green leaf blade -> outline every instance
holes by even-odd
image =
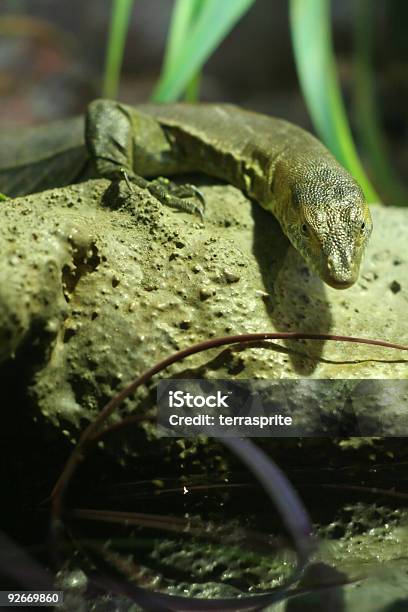
[[[189,31],[193,25],[195,19],[201,10],[203,4],[203,0],[176,0],[172,14],[169,32],[163,64],[163,71],[167,72],[174,69],[177,64],[178,58],[184,44]]]
[[[370,0],[355,0],[354,6],[355,32],[355,57],[354,64],[355,88],[354,103],[359,120],[358,125],[358,131],[366,153],[366,157],[372,173],[376,177],[379,186],[384,193],[385,198],[393,205],[408,206],[408,191],[390,162],[387,143],[382,130],[376,102],[376,87],[372,64],[373,60],[373,45],[374,23],[372,6]]]
[[[336,67],[331,37],[329,0],[290,0],[290,21],[294,54],[301,86],[307,106],[317,133],[336,157],[353,175],[360,184],[369,202],[378,202],[378,197],[363,168],[355,147],[343,103]]]
[[[153,100],[162,102],[176,100],[186,88],[188,83],[201,68],[239,19],[248,11],[255,0],[206,0],[201,3],[199,12],[190,31],[186,34],[184,44],[180,47],[176,58],[173,57],[171,62],[167,69],[163,71],[152,96]]]
[[[116,98],[118,94],[120,75],[126,38],[133,4],[133,0],[113,0],[112,5],[112,13],[109,32],[102,91],[103,96],[109,98]]]

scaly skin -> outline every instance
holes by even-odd
[[[319,141],[306,131],[285,121],[243,110],[233,106],[205,104],[142,105],[135,108],[98,99],[90,107],[88,113],[88,144],[95,159],[101,158],[100,172],[104,173],[109,162],[131,168],[147,177],[190,171],[199,171],[225,180],[241,189],[275,215],[287,237],[308,263],[328,285],[338,289],[350,287],[357,280],[362,256],[372,231],[372,222],[369,210],[361,189],[351,176]],[[106,154],[108,145],[113,151],[108,160]],[[115,130],[116,142],[112,142],[111,135]],[[107,146],[106,134],[111,137]]]
[[[170,204],[170,196],[163,193],[163,186],[152,187],[137,176],[150,177],[197,171],[222,179],[236,186],[276,216],[289,240],[326,283],[338,289],[350,287],[357,279],[362,256],[372,230],[371,216],[360,187],[319,141],[306,131],[285,121],[246,111],[230,105],[197,104],[145,105],[132,107],[108,100],[96,100],[89,107],[86,116],[85,140],[83,117],[20,131],[0,134],[0,192],[15,196],[64,185],[93,176],[111,176],[123,168],[142,187],[148,188],[157,197]]]
[[[276,187],[278,204],[276,214],[286,234],[292,243],[326,283],[337,289],[347,288],[354,284],[358,277],[362,256],[372,231],[372,222],[370,212],[361,189],[345,169],[329,154],[313,161],[307,153],[300,152],[282,161],[282,165],[277,171]]]

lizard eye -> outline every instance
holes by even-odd
[[[302,233],[306,235],[308,234],[308,227],[306,223],[303,223],[301,227]]]
[[[364,232],[365,226],[365,222],[362,222],[361,227],[361,231]]]

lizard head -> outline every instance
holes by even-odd
[[[286,232],[291,241],[307,262],[327,284],[337,289],[347,288],[354,284],[358,277],[362,256],[372,231],[372,221],[368,206],[360,187],[344,168],[332,162],[328,165],[322,163],[312,169],[314,171],[291,183],[289,208],[292,212],[284,220]]]

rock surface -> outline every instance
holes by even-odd
[[[406,245],[408,234],[408,210],[373,207],[375,228],[357,285],[342,293],[325,286],[308,269],[283,236],[276,221],[231,186],[204,184],[207,205],[206,225],[190,215],[167,209],[138,189],[129,197],[124,183],[115,196],[107,181],[99,180],[0,204],[0,369],[28,367],[32,397],[43,415],[74,439],[85,421],[93,418],[103,404],[137,374],[179,348],[214,336],[264,330],[324,332],[379,338],[408,344],[407,302],[408,298]],[[408,383],[406,354],[381,347],[292,341],[273,346],[212,350],[172,366],[165,376],[271,380],[272,398],[298,412],[304,424],[319,426],[319,416],[354,418],[365,427],[361,434],[372,437],[379,422],[385,435],[400,435],[407,426]],[[381,611],[404,609],[407,586],[404,552],[407,538],[406,517],[379,512],[374,503],[349,521],[326,525],[321,536],[326,543],[319,560],[358,580],[361,569],[368,569],[362,579],[341,589],[297,597],[274,607],[282,611],[325,609],[326,595],[342,610]],[[268,451],[273,444],[273,456],[295,482],[315,483],[317,495],[306,505],[319,508],[323,494],[329,507],[330,483],[334,483],[333,496],[337,499],[343,483],[364,482],[367,495],[372,485],[384,489],[404,480],[405,442],[395,438],[334,440],[289,438],[257,441]],[[214,554],[210,554],[208,582],[202,580],[205,548],[200,547],[198,587],[193,585],[192,594],[228,594],[233,587],[213,578]],[[206,448],[210,473],[216,477],[225,461],[209,442]],[[277,565],[259,565],[260,577],[275,580],[283,571],[278,558]],[[183,462],[195,453],[192,443],[177,449]],[[189,561],[183,539],[180,560]],[[378,514],[376,523],[369,523],[370,509]],[[168,544],[172,566],[176,559]],[[275,585],[260,583],[259,589]]]
[[[202,187],[207,200],[206,223],[202,224],[196,217],[166,208],[144,192],[135,190],[130,197],[124,182],[114,200],[116,209],[103,205],[111,197],[108,181],[98,180],[2,203],[0,210],[2,260],[0,266],[0,361],[12,360],[33,342],[41,347],[41,359],[37,364],[32,389],[43,413],[55,421],[60,418],[77,425],[81,417],[89,418],[98,406],[134,376],[177,349],[213,336],[258,331],[287,330],[372,337],[408,344],[408,256],[405,251],[408,235],[408,210],[373,207],[374,231],[357,284],[344,292],[331,289],[310,272],[296,251],[290,246],[273,217],[230,186],[207,184]],[[170,368],[167,375],[222,378],[272,379],[295,378],[321,379],[408,378],[407,354],[379,347],[329,342],[287,342],[274,346],[229,350],[214,350],[193,357]]]

